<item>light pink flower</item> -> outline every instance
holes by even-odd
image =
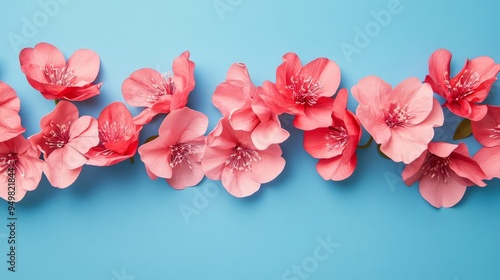
[[[355,169],[357,161],[356,150],[361,138],[361,125],[355,115],[351,112],[347,110],[348,93],[346,89],[341,89],[338,93],[334,103],[330,126],[309,131],[304,132],[304,148],[312,157],[320,159],[316,167],[319,174],[326,180],[332,180],[336,181],[343,180],[351,176]]]
[[[426,76],[425,82],[429,83],[434,91],[447,100],[444,104],[450,111],[459,116],[475,121],[482,119],[487,111],[486,105],[477,104],[484,101],[488,94],[493,84],[497,80],[496,76],[500,69],[500,64],[496,64],[492,58],[484,56],[476,58],[471,60],[467,60],[462,70],[454,77],[450,79],[450,63],[452,55],[448,50],[441,49],[434,52],[429,59],[429,75]]]
[[[159,137],[139,147],[138,151],[150,178],[155,179],[159,177],[166,178],[167,183],[172,187],[176,189],[184,189],[184,188],[197,185],[204,178],[204,173],[201,165],[201,161],[205,151],[205,139],[204,135],[208,126],[208,118],[202,113],[184,107],[184,108],[173,111],[166,117],[160,126],[159,131]]]
[[[434,99],[431,87],[427,84],[423,84],[416,78],[410,78],[405,80],[393,89],[391,86],[378,77],[371,76],[362,79],[352,89],[352,93],[359,103],[356,113],[361,123],[378,144],[381,144],[381,151],[394,161],[408,164],[417,158],[427,147],[434,135],[434,127],[443,125],[444,119],[442,110],[438,102]]]
[[[289,132],[283,129],[277,115],[272,112],[266,105],[261,97],[265,88],[259,87],[255,87],[251,81],[247,68],[244,64],[238,63],[231,66],[226,77],[226,81],[217,86],[212,98],[213,103],[229,121],[233,128],[237,130],[251,131],[251,137],[254,144],[258,149],[262,150],[266,149],[269,145],[283,143],[289,136]]]
[[[85,154],[93,147],[99,144],[98,127],[97,120],[89,116],[83,116],[79,118],[79,113],[77,107],[72,103],[65,101],[60,101],[52,112],[41,119],[40,126],[42,131],[31,137],[32,142],[42,151],[45,161],[44,172],[52,186],[60,188],[65,188],[72,184],[77,178],[81,171],[83,166],[87,161]]]
[[[500,106],[485,105],[487,108],[487,113],[481,120],[477,121],[471,121],[472,133],[476,140],[484,146],[489,147],[500,146]]]
[[[21,119],[19,115],[20,105],[20,101],[15,92],[13,88],[6,84],[0,81],[0,142],[2,142],[15,137],[20,134],[26,130],[21,125]]]
[[[166,74],[162,74],[154,69],[146,68],[140,69],[132,73],[122,84],[122,93],[126,102],[131,106],[142,107],[147,107],[138,115],[133,119],[136,124],[143,125],[151,121],[152,118],[158,114],[166,114],[174,110],[182,108],[187,104],[189,93],[195,88],[194,72],[195,64],[189,60],[190,53],[187,50],[175,59],[172,66],[173,76]]]
[[[85,49],[78,50],[66,61],[62,53],[55,47],[47,43],[39,43],[33,48],[26,48],[22,50],[19,57],[22,70],[31,86],[42,93],[45,98],[50,100],[55,99],[64,99],[74,101],[81,101],[92,97],[99,94],[102,83],[96,84],[92,84],[98,75],[100,64],[99,56],[95,52]]]
[[[40,158],[40,153],[34,145],[30,141],[25,139],[21,134],[11,139],[0,143],[0,197],[8,201],[11,194],[14,198],[14,202],[19,202],[25,195],[27,191],[32,191],[36,189],[41,179],[44,162]],[[10,186],[14,187],[15,189],[9,189]]]
[[[86,155],[89,159],[87,165],[104,166],[108,166],[116,164],[129,158],[133,157],[137,149],[139,141],[138,139],[142,127],[133,123],[133,118],[129,111],[123,103],[119,102],[113,102],[105,108],[100,114],[98,120],[99,139],[100,139],[99,145],[90,149]]]
[[[283,171],[285,164],[285,160],[281,157],[282,151],[278,144],[273,144],[263,151],[256,148],[251,139],[251,132],[239,130],[234,130],[227,119],[223,118],[219,122],[215,129],[211,132],[207,138],[207,148],[204,156],[202,160],[202,166],[206,176],[211,179],[216,180],[221,180],[224,187],[229,193],[236,197],[246,197],[251,195],[259,189],[262,183],[266,183],[277,177]]]
[[[320,127],[324,127],[329,125],[331,120],[330,116],[333,104],[333,99],[329,97],[334,95],[340,83],[340,70],[336,63],[326,58],[319,58],[314,60],[302,67],[302,63],[295,53],[288,53],[283,56],[284,62],[277,68],[276,75],[276,87],[270,87],[265,92],[264,100],[274,113],[287,113],[295,116],[294,122],[294,126],[303,130],[311,130]]]
[[[485,177],[485,175],[476,161],[471,158],[466,145],[462,143],[457,145],[441,142],[431,142],[428,146],[428,150],[424,151],[417,159],[408,165],[403,171],[402,176],[405,183],[410,186],[419,180],[419,190],[423,198],[436,208],[445,207],[451,207],[458,203],[462,198],[468,186],[476,185],[482,187],[487,185],[482,181]]]

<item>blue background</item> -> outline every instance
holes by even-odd
[[[0,201],[0,279],[115,279],[294,279],[428,279],[433,280],[500,279],[500,189],[498,180],[492,180],[486,188],[471,187],[458,205],[451,209],[435,209],[420,197],[417,186],[406,188],[399,176],[403,166],[381,158],[373,145],[367,150],[360,151],[358,168],[352,177],[342,182],[324,181],[315,171],[315,161],[302,148],[302,133],[292,127],[290,118],[284,117],[283,122],[292,135],[282,146],[287,164],[282,174],[250,198],[240,199],[230,196],[219,183],[205,179],[195,190],[175,191],[162,180],[150,181],[137,155],[134,166],[128,162],[104,168],[86,166],[76,183],[64,190],[53,189],[46,179],[17,206],[17,273],[7,272],[7,202]],[[256,85],[275,78],[275,70],[286,52],[295,51],[304,63],[321,56],[335,60],[342,69],[342,86],[350,88],[362,77],[375,74],[394,85],[411,76],[425,78],[428,58],[437,48],[448,48],[453,54],[453,71],[458,72],[466,58],[488,55],[500,62],[498,1],[421,1],[401,0],[398,9],[384,25],[374,24],[373,11],[387,10],[391,0],[367,1],[286,1],[248,0],[128,1],[65,1],[48,15],[38,1],[3,1],[0,5],[0,79],[15,88],[21,99],[21,113],[27,136],[39,132],[39,119],[52,110],[54,105],[29,86],[19,67],[18,54],[20,49],[44,41],[55,45],[68,57],[79,48],[90,48],[101,56],[100,81],[104,82],[100,96],[77,104],[81,113],[96,116],[111,101],[123,101],[120,83],[134,71],[145,66],[164,72],[170,71],[172,59],[188,49],[195,64],[196,89],[190,95],[189,106],[208,115],[212,129],[220,115],[211,103],[211,95],[233,62],[245,62]],[[446,129],[441,130],[439,140],[450,141],[459,119],[447,114]],[[155,132],[162,118],[158,118],[142,131],[142,141]],[[314,253],[323,239],[336,244],[333,250],[322,249],[320,261]],[[500,87],[496,83],[488,101],[500,105]],[[370,32],[369,40],[355,42],[356,28]],[[343,43],[358,49],[348,56],[340,48]],[[478,147],[474,139],[466,139],[474,153]],[[294,264],[304,272],[293,276]],[[348,108],[355,110],[356,102],[351,98]],[[191,209],[191,215],[182,215],[181,209]],[[16,35],[22,42],[11,42]],[[24,26],[37,23],[30,29]],[[135,115],[140,110],[131,108]]]

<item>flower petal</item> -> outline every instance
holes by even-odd
[[[425,82],[430,84],[434,92],[435,92],[446,99],[448,99],[449,92],[446,87],[445,80],[450,80],[450,63],[452,55],[447,49],[441,49],[434,52],[431,56],[429,60],[429,75],[425,77]]]
[[[304,66],[300,71],[300,75],[304,77],[311,77],[321,85],[321,88],[317,91],[318,96],[329,97],[333,96],[337,90],[340,84],[341,75],[340,70],[337,64],[333,61],[326,58],[317,58]]]
[[[47,66],[52,66],[57,68],[62,67],[66,65],[66,61],[62,53],[54,46],[50,44],[42,42],[38,44],[33,48],[26,48],[21,51],[19,56],[21,67],[25,65],[35,65],[44,69]],[[27,75],[29,73],[24,73]],[[39,81],[42,82],[42,80]]]
[[[149,142],[142,145],[138,148],[138,152],[140,155],[141,160],[145,165],[149,171],[158,177],[165,178],[172,178],[171,156],[171,152],[170,145],[166,145],[165,141],[165,137],[161,137],[161,136]]]
[[[290,135],[288,131],[282,128],[278,118],[275,114],[273,119],[269,120],[265,122],[262,122],[257,125],[252,132],[251,137],[253,143],[257,149],[262,150],[267,149],[270,145],[283,143]]]
[[[452,173],[450,177],[445,182],[439,181],[429,176],[423,176],[420,181],[419,186],[419,191],[423,198],[433,206],[437,208],[446,207],[451,207],[457,204],[461,200],[465,193],[466,189],[466,182],[456,174]]]
[[[281,155],[282,151],[279,145],[270,145],[267,150],[262,151],[258,151],[261,159],[259,161],[252,163],[251,178],[255,181],[259,183],[265,183],[269,182],[277,177],[283,170],[285,166],[285,160]]]
[[[253,112],[252,108],[249,104],[239,109],[234,110],[230,113],[229,118],[232,127],[236,130],[251,131],[258,125],[260,121],[257,115]]]
[[[429,84],[422,84],[418,78],[408,78],[396,86],[387,97],[384,108],[389,108],[389,104],[393,103],[407,107],[407,114],[413,117],[408,121],[412,124],[418,124],[427,118],[431,111],[434,98],[433,97],[433,92]]]
[[[72,70],[75,77],[74,83],[78,86],[83,86],[93,82],[97,77],[99,71],[100,65],[100,60],[98,54],[91,50],[85,49],[81,49],[76,51],[69,59],[67,63],[67,69]]]
[[[173,169],[172,175],[170,179],[166,179],[167,183],[174,189],[184,189],[188,187],[196,186],[204,177],[204,173],[202,168],[201,163],[191,161],[191,166],[183,163],[176,165]]]
[[[483,147],[474,155],[473,159],[478,163],[485,174],[485,179],[490,180],[494,178],[500,178],[500,164],[498,164],[498,156],[500,153],[500,145],[495,147]]]
[[[250,172],[240,171],[234,171],[229,167],[225,167],[222,172],[221,176],[221,180],[222,184],[227,191],[232,195],[239,198],[247,197],[255,193],[260,188],[261,184],[253,180]]]
[[[164,81],[164,77],[157,71],[153,69],[147,68],[143,68],[134,72],[126,79],[124,81],[122,85],[122,93],[125,100],[128,104],[132,106],[143,107],[149,107],[153,105],[155,100],[150,97],[157,95],[160,90],[156,88]]]
[[[184,107],[186,108],[179,109],[172,112],[165,118],[159,128],[159,136],[166,135],[171,139],[169,143],[177,144],[178,143],[185,143],[193,140],[204,134],[206,132],[208,125],[208,120],[207,116],[200,112]]]
[[[73,169],[69,169],[65,166],[64,159],[64,153],[63,149],[55,149],[46,160],[45,164],[43,167],[44,174],[45,174],[51,185],[57,188],[65,188],[69,186],[75,182],[81,171],[82,167],[77,168]]]
[[[317,100],[317,103],[311,106],[306,106],[303,114],[296,115],[293,123],[296,128],[307,131],[320,127],[325,127],[331,125],[331,116],[334,102],[333,98],[327,97],[322,97]]]
[[[332,158],[324,159],[320,159],[316,167],[317,170],[323,179],[328,180],[339,181],[344,180],[351,176],[355,170],[357,162],[357,158],[355,154],[353,154],[346,158],[346,155],[340,155]]]

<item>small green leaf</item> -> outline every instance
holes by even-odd
[[[464,139],[468,137],[472,134],[471,121],[468,119],[464,119],[458,126],[454,134],[453,139],[455,140],[459,140]]]
[[[159,137],[159,135],[152,135],[154,136],[150,136],[149,139],[148,137],[144,143],[146,143],[150,142],[155,139]]]
[[[391,159],[389,157],[382,152],[380,148],[381,148],[381,146],[379,143],[377,146],[377,149],[380,155],[383,157],[387,159]]]
[[[59,102],[59,99],[54,99],[55,104],[56,106]]]

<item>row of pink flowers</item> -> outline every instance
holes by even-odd
[[[22,200],[26,192],[36,189],[43,173],[53,187],[66,188],[76,181],[84,165],[110,166],[131,158],[138,152],[150,179],[164,178],[172,188],[181,189],[198,185],[205,176],[213,180],[220,180],[227,191],[237,197],[251,196],[264,184],[273,180],[285,169],[285,163],[280,146],[290,135],[280,122],[280,115],[287,114],[294,116],[293,125],[304,132],[304,149],[319,162],[316,167],[321,178],[335,181],[344,180],[355,172],[363,127],[378,145],[380,152],[395,162],[407,164],[401,176],[408,186],[418,182],[421,195],[434,207],[451,207],[460,201],[469,186],[487,186],[483,181],[500,177],[500,168],[494,163],[500,152],[500,107],[484,104],[500,68],[490,57],[481,57],[470,60],[455,77],[450,78],[451,52],[438,49],[429,59],[429,74],[424,81],[414,77],[406,79],[394,87],[377,76],[364,77],[350,91],[359,104],[355,113],[347,109],[349,89],[339,89],[341,78],[340,69],[335,62],[326,58],[318,58],[304,65],[295,53],[286,53],[276,71],[276,82],[266,81],[261,85],[254,85],[245,64],[235,63],[229,69],[225,81],[218,85],[211,100],[221,114],[221,119],[207,136],[208,118],[204,114],[186,107],[189,95],[195,86],[194,65],[187,50],[174,60],[171,74],[163,74],[147,67],[133,72],[122,84],[123,97],[128,105],[145,108],[135,118],[123,103],[115,102],[107,106],[96,119],[90,116],[80,116],[77,107],[72,102],[85,100],[99,94],[102,83],[96,84],[100,61],[98,55],[90,50],[78,50],[67,61],[58,49],[46,43],[22,50],[20,56],[21,69],[30,84],[46,98],[58,101],[56,108],[40,121],[40,132],[25,139],[19,115],[20,101],[13,89],[0,81],[0,164],[4,173],[0,196],[7,200],[7,170],[15,167],[16,185],[16,201]],[[472,158],[465,143],[433,142],[435,128],[444,125],[443,106],[462,118],[470,119],[472,134],[483,147]],[[158,115],[166,115],[156,136],[140,146],[139,139],[142,128]]]

